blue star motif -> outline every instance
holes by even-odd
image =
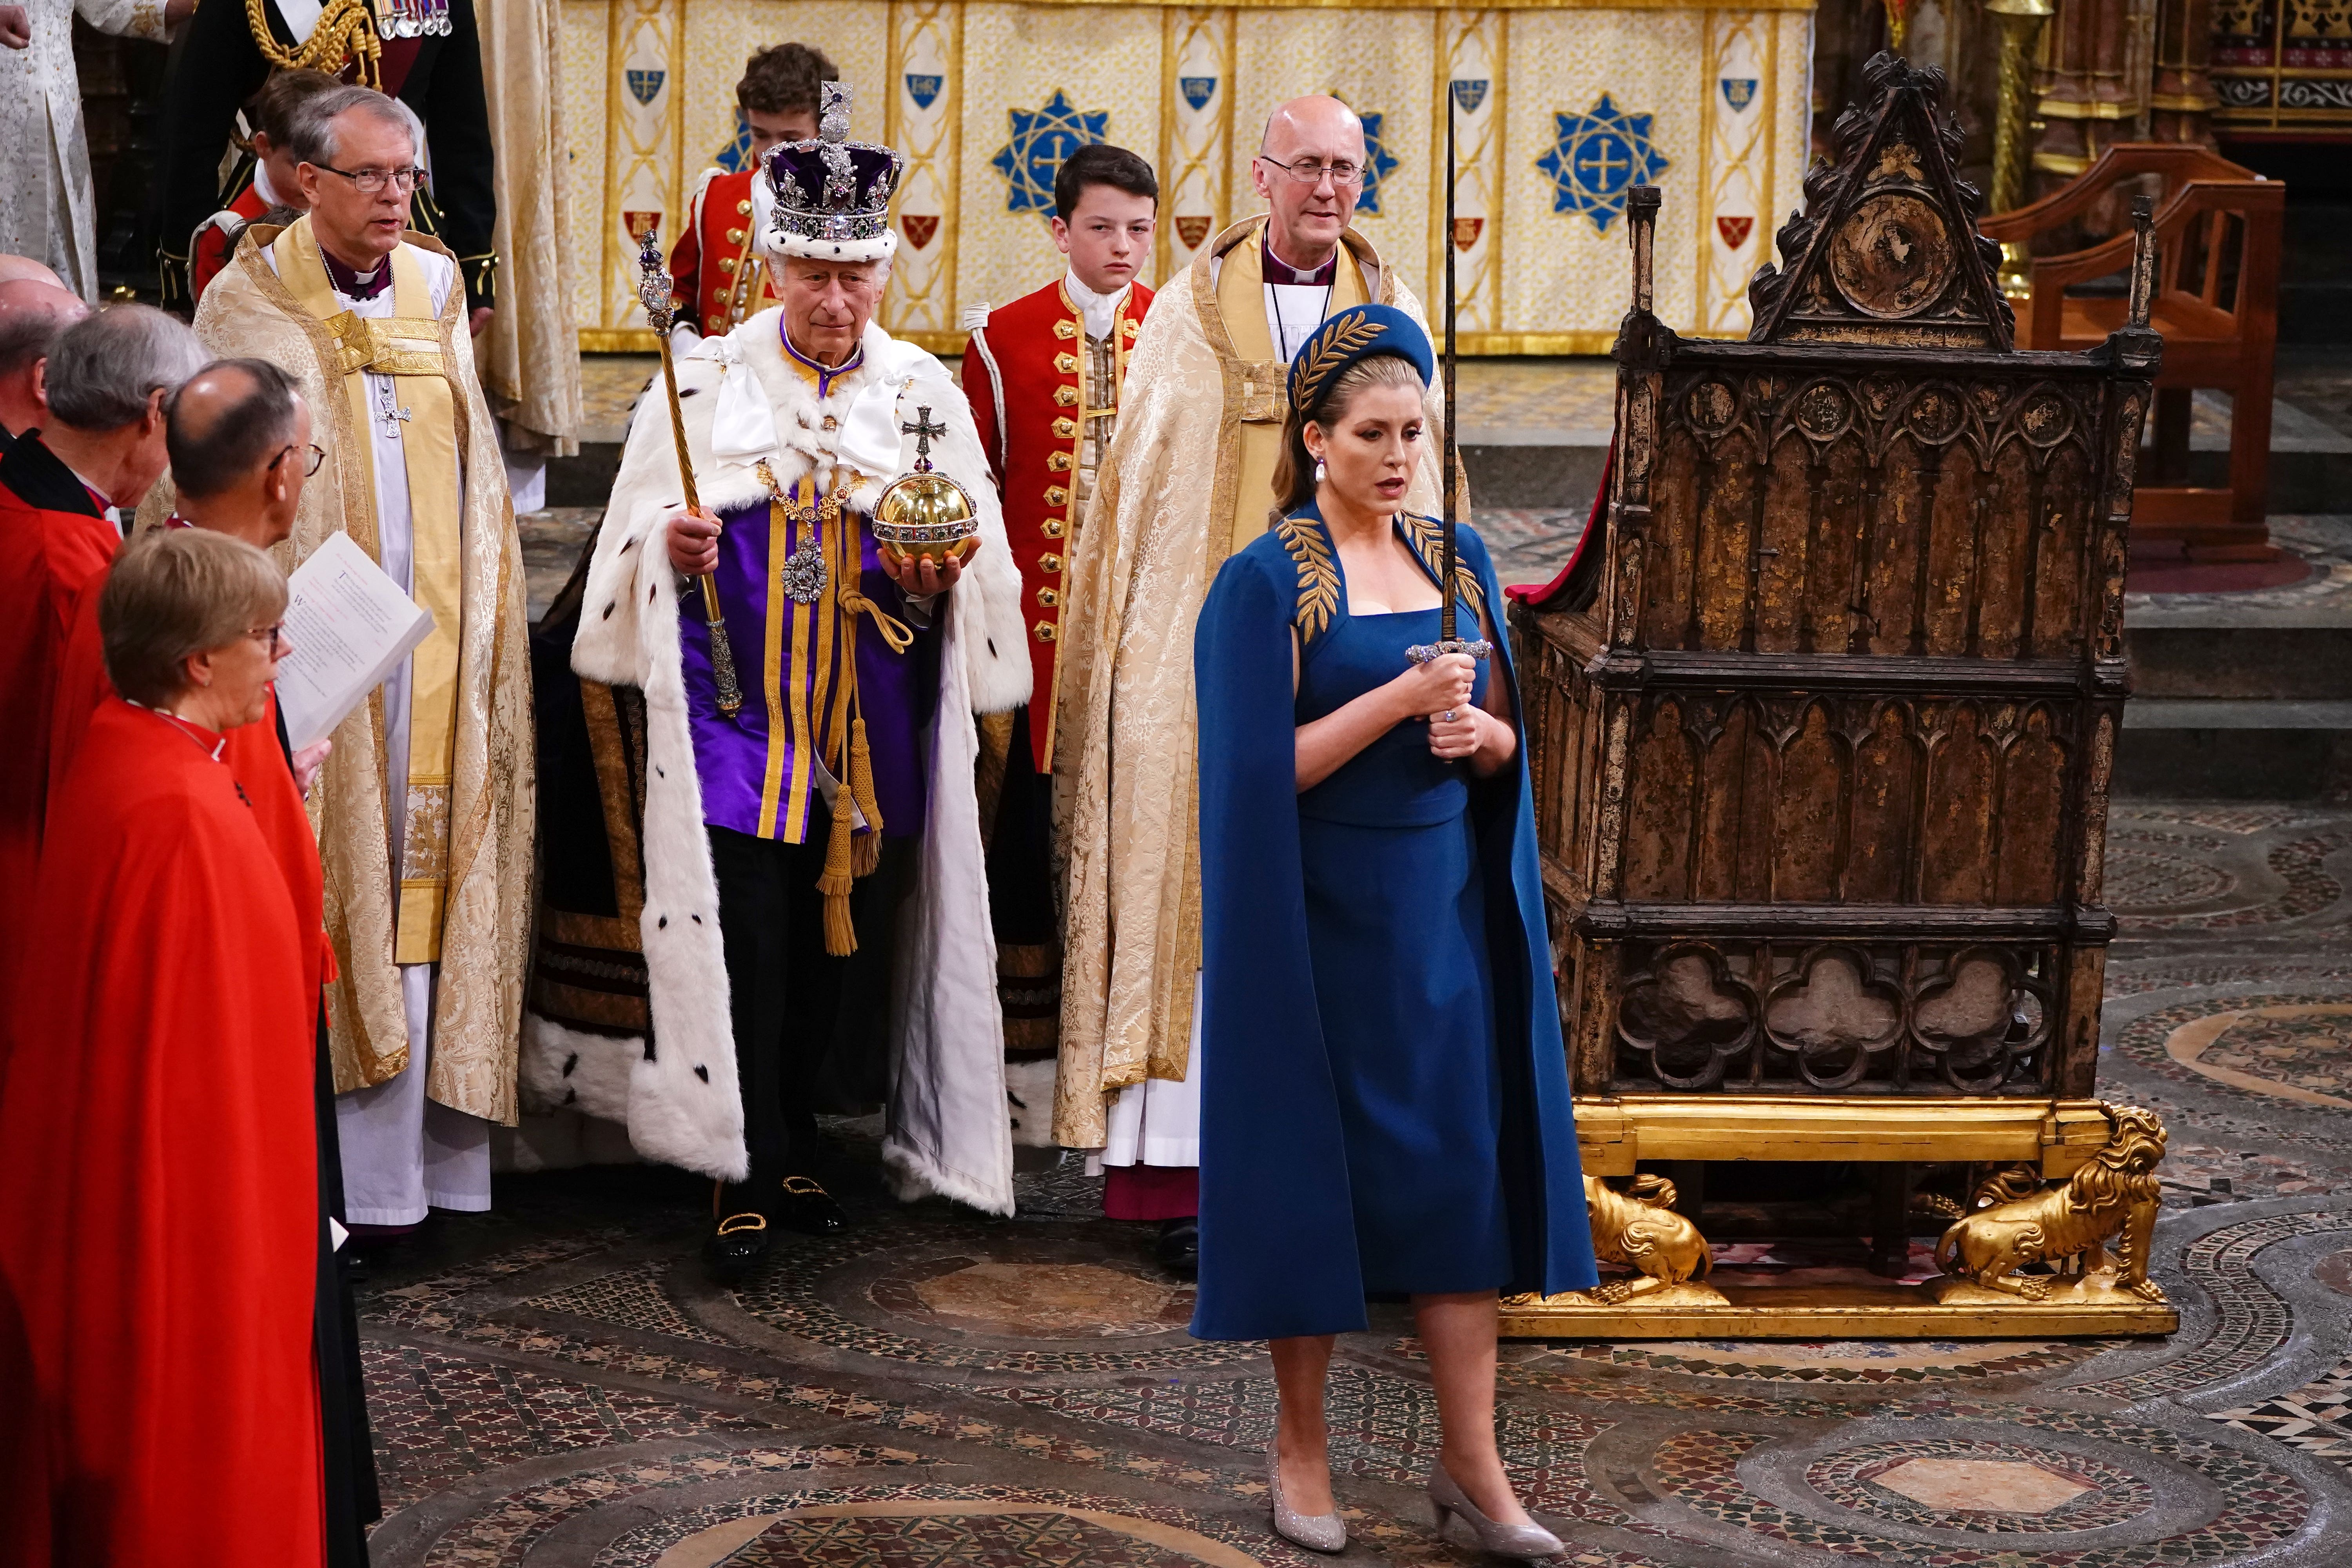
[[[1580,114],[1555,112],[1556,138],[1554,148],[1537,160],[1537,166],[1554,181],[1554,212],[1588,216],[1601,234],[1622,213],[1628,191],[1635,184],[1654,183],[1672,162],[1652,143],[1652,113],[1629,114],[1618,109],[1604,92],[1590,111]]]
[[[1399,160],[1385,149],[1382,140],[1383,112],[1368,112],[1360,114],[1366,147],[1366,164],[1361,190],[1357,205],[1357,211],[1377,216],[1381,211],[1379,192],[1381,180],[1398,166]]]
[[[1081,112],[1058,88],[1046,104],[1034,111],[1010,108],[1011,141],[991,159],[991,165],[1009,181],[1008,213],[1038,212],[1049,215],[1054,211],[1053,182],[1063,162],[1080,146],[1106,141],[1109,111]]]
[[[737,173],[751,165],[751,136],[746,119],[739,106],[734,134],[729,142],[714,154],[712,162],[726,173]]]

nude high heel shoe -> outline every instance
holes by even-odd
[[[1537,1524],[1514,1525],[1498,1523],[1491,1520],[1472,1501],[1440,1463],[1433,1468],[1428,1485],[1439,1534],[1443,1539],[1449,1516],[1460,1518],[1475,1533],[1480,1549],[1492,1554],[1530,1561],[1538,1560],[1565,1551],[1563,1542]]]
[[[1276,1534],[1293,1543],[1318,1552],[1336,1553],[1344,1550],[1348,1542],[1345,1526],[1336,1511],[1316,1516],[1300,1515],[1287,1505],[1283,1492],[1276,1442],[1270,1441],[1266,1451],[1268,1488],[1272,1511],[1273,1527]]]

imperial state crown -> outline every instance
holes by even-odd
[[[821,82],[820,127],[817,138],[782,143],[769,153],[765,174],[775,199],[766,249],[775,255],[854,261],[883,259],[894,253],[897,239],[888,224],[888,205],[901,175],[904,161],[897,150],[848,140],[851,89],[844,83]]]

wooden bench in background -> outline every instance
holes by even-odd
[[[2212,561],[2263,561],[2276,557],[2265,523],[2284,187],[2195,144],[2112,144],[2085,173],[2042,201],[1980,221],[1981,233],[2006,245],[2024,246],[2113,226],[2122,231],[2081,249],[2031,258],[2031,292],[2020,305],[2020,347],[2087,353],[2124,324],[2127,300],[2122,292],[2086,292],[2081,286],[2126,274],[2133,255],[2127,197],[2150,193],[2158,201],[2155,233],[2160,258],[2151,322],[2165,342],[2150,435],[2152,456],[2137,491],[2132,540],[2135,552]],[[2189,472],[2192,392],[2199,387],[2223,390],[2232,396],[2228,488],[2195,488]]]

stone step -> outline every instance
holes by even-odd
[[[2132,700],[2126,708],[2115,771],[2114,792],[2120,798],[2341,800],[2352,797],[2352,700],[2250,700],[2161,698]]]

